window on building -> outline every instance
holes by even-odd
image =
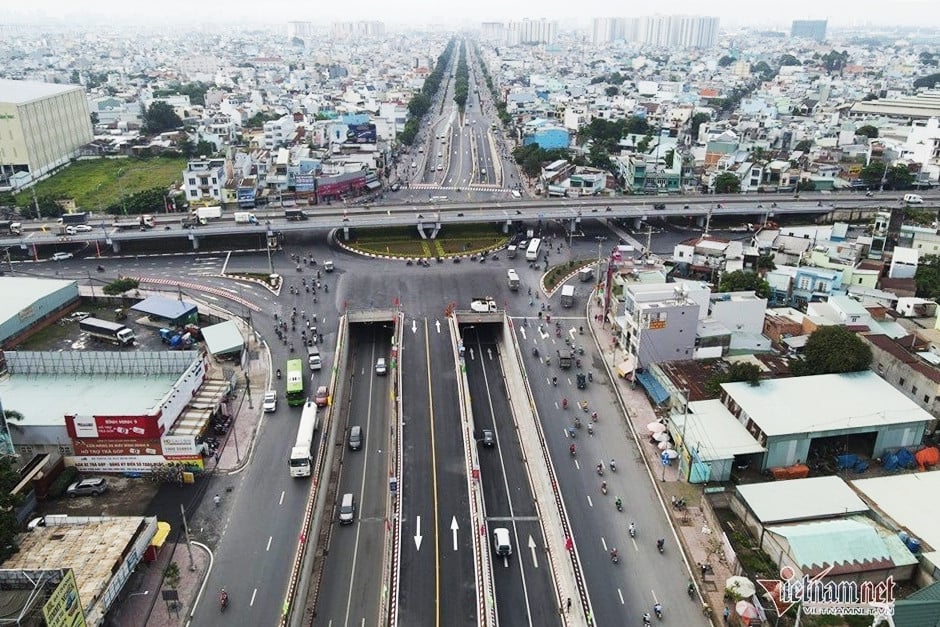
[[[803,277],[799,279],[798,288],[801,290],[806,290],[810,289],[811,284],[810,279],[806,277]]]
[[[912,393],[915,397],[917,395],[918,391],[918,390],[917,386],[912,386]]]
[[[903,387],[905,385],[906,381],[907,380],[903,377],[900,378],[898,383],[900,387]]]
[[[929,395],[924,395],[923,400],[923,401],[925,405],[930,403],[930,399]]]
[[[189,185],[196,185],[196,179],[194,178],[190,178],[189,181]]]

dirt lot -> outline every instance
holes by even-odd
[[[71,498],[64,496],[41,501],[36,509],[36,516],[51,514],[64,514],[79,516],[143,515],[160,485],[145,478],[129,478],[116,475],[107,475],[108,489],[103,495]],[[94,475],[80,475],[84,479]]]
[[[119,321],[133,330],[138,338],[134,347],[121,348],[109,343],[97,341],[90,338],[80,330],[78,321],[67,315],[56,323],[36,333],[17,346],[17,350],[42,351],[81,351],[85,350],[98,351],[161,351],[166,349],[159,336],[159,325],[152,323],[145,325],[138,322],[140,315],[134,312],[128,312],[127,319]],[[111,321],[115,320],[114,305],[97,303],[85,298],[77,311],[89,313],[91,316]]]

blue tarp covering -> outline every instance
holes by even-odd
[[[669,399],[669,394],[663,386],[652,375],[647,372],[638,372],[636,374],[636,379],[642,385],[653,402],[658,405]]]

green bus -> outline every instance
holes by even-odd
[[[298,406],[303,405],[306,399],[304,387],[303,362],[301,359],[292,359],[287,361],[286,368],[286,390],[287,402],[289,406]]]

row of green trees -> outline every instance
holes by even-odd
[[[456,42],[452,39],[438,58],[434,69],[426,79],[420,92],[412,97],[408,105],[408,119],[402,131],[398,133],[398,138],[401,143],[409,146],[413,144],[419,131],[421,118],[430,110],[433,98],[439,89],[443,79],[444,71],[448,61],[453,55]]]
[[[455,73],[454,100],[458,106],[459,112],[463,112],[468,98],[469,90],[469,76],[468,67],[466,59],[466,49],[465,44],[461,43],[460,48],[460,54]]]

